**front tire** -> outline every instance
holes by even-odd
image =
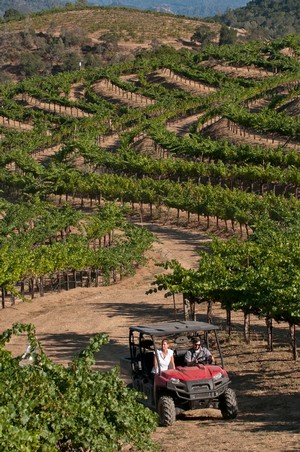
[[[224,392],[219,398],[219,408],[221,411],[223,418],[227,420],[236,418],[238,413],[238,408],[237,401],[235,393],[232,389],[228,388]]]
[[[175,404],[173,398],[169,396],[161,396],[158,402],[159,426],[169,426],[173,424],[176,420],[176,415]]]

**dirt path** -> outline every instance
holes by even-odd
[[[300,450],[300,382],[299,364],[291,361],[286,338],[287,325],[279,325],[274,327],[275,352],[271,353],[266,352],[264,337],[264,322],[252,318],[253,343],[245,346],[241,336],[243,317],[238,313],[233,315],[234,329],[233,336],[230,342],[226,341],[227,333],[223,332],[222,337],[225,364],[232,379],[232,386],[236,391],[239,404],[239,415],[236,421],[224,421],[217,410],[197,410],[184,417],[168,428],[158,428],[152,437],[160,443],[159,451],[170,452],[183,449],[187,452],[197,452],[200,448],[206,452],[215,451],[268,451],[283,452]],[[138,270],[135,276],[127,278],[115,285],[90,289],[80,288],[35,299],[29,303],[19,303],[1,312],[1,332],[15,322],[35,323],[39,337],[48,355],[58,362],[65,364],[83,347],[94,333],[107,332],[111,340],[97,355],[97,368],[104,370],[118,364],[120,357],[127,354],[127,343],[128,329],[130,325],[163,320],[174,317],[173,300],[164,298],[162,293],[151,295],[145,294],[156,274],[163,270],[159,267],[155,266],[155,262],[176,258],[186,267],[196,266],[198,257],[197,250],[200,246],[200,240],[207,240],[206,236],[200,231],[178,228],[168,225],[146,224],[157,235],[158,241],[149,255],[148,265]],[[11,348],[15,353],[23,353],[25,346],[24,338],[19,338],[12,341]],[[224,324],[225,313],[216,306],[214,310],[214,323]],[[205,320],[205,304],[198,306],[197,319]],[[177,317],[181,319],[181,296],[176,299]]]
[[[199,113],[171,122],[168,123],[166,129],[172,132],[175,132],[178,137],[182,136],[188,132],[192,125],[193,125],[197,124],[198,120],[203,114],[204,113]]]
[[[148,227],[155,232],[159,241],[154,244],[154,248],[149,254],[149,260],[146,266],[138,270],[135,276],[125,279],[117,284],[106,287],[94,288],[79,288],[57,294],[47,295],[27,303],[19,303],[1,312],[1,330],[10,327],[13,322],[28,322],[35,324],[39,337],[47,353],[56,360],[65,364],[83,347],[91,335],[101,331],[107,332],[111,338],[111,344],[101,353],[97,364],[100,368],[117,364],[127,346],[128,325],[145,321],[149,322],[163,319],[167,316],[173,315],[173,300],[164,298],[163,294],[151,295],[145,295],[156,274],[164,271],[154,263],[176,258],[187,267],[196,262],[198,257],[196,250],[200,239],[206,239],[202,233],[181,229],[175,229],[170,226],[160,226],[149,223]],[[14,346],[18,352],[22,352],[23,340],[16,340]]]
[[[147,75],[148,81],[152,83],[156,83],[160,84],[170,90],[175,89],[181,89],[190,93],[195,96],[204,95],[208,95],[208,94],[216,91],[216,88],[193,80],[179,75],[169,69],[165,68],[156,71]]]
[[[72,85],[70,91],[69,96],[69,100],[71,101],[75,101],[79,99],[84,99],[85,95],[85,87],[83,83],[82,82],[78,82],[78,83]]]

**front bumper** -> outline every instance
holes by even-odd
[[[229,381],[228,377],[223,376],[218,380],[214,381],[212,378],[208,379],[195,380],[191,381],[185,381],[174,379],[170,379],[167,384],[167,389],[171,392],[175,392],[178,399],[181,399],[187,401],[206,401],[215,399],[219,397],[225,390],[228,386],[230,381]]]

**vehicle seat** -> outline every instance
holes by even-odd
[[[154,353],[152,352],[148,352],[143,355],[144,360],[144,365],[145,373],[149,376],[151,376],[151,374],[154,364]]]
[[[184,366],[186,365],[184,357],[185,357],[186,350],[175,350],[174,353],[174,357],[175,365],[176,367],[180,366]]]
[[[154,344],[152,340],[150,339],[145,339],[141,341],[141,347],[147,350],[154,350]]]

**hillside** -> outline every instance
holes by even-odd
[[[233,10],[214,18],[230,27],[239,28],[245,28],[248,32],[250,38],[254,39],[263,38],[272,39],[284,37],[289,34],[296,34],[300,32],[300,2],[297,0],[253,0],[244,7]]]
[[[178,49],[184,47],[188,48],[192,45],[191,38],[197,28],[204,21],[170,15],[120,8],[95,7],[91,8],[79,9],[33,15],[20,20],[0,24],[0,41],[2,50],[0,62],[1,80],[20,80],[26,76],[55,73],[66,70],[77,70],[81,61],[82,67],[98,67],[119,61],[131,61],[140,51],[156,48],[162,45],[172,46]],[[208,24],[209,28],[217,33],[220,28],[219,24]]]
[[[139,53],[167,45],[178,49],[182,48],[198,50],[199,46],[205,47],[209,42],[218,43],[222,35],[225,43],[271,36],[279,37],[298,31],[300,22],[299,4],[292,0],[272,0],[274,1],[251,2],[244,8],[232,10],[223,15],[215,16],[215,21],[208,21],[169,14],[118,7],[78,7],[70,6],[66,9],[41,12],[28,15],[20,20],[12,20],[0,24],[0,42],[2,51],[0,61],[0,81],[19,81],[29,76],[38,75],[48,75],[79,68],[95,68],[122,61],[132,61]],[[237,35],[220,24],[225,24],[238,29]],[[4,0],[0,4],[3,8],[8,6]],[[25,5],[20,0],[16,6]],[[49,6],[54,4],[49,2]]]
[[[217,0],[195,0],[192,5],[188,4],[182,0],[171,0],[166,2],[162,2],[158,0],[123,0],[119,1],[105,0],[91,0],[87,2],[89,5],[106,6],[124,6],[136,8],[143,10],[148,10],[164,12],[168,12],[173,14],[182,15],[193,17],[206,17],[225,12],[228,9],[234,9],[246,5],[248,0],[225,0],[221,3]],[[68,2],[61,0],[30,0],[26,1],[22,0],[0,0],[0,15],[10,8],[16,9],[20,12],[25,13],[44,10],[59,6],[63,6],[67,3],[75,3],[74,0]]]

